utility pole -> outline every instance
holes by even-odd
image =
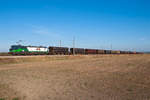
[[[60,44],[60,48],[61,46],[61,40],[59,42]]]
[[[112,43],[111,45],[111,51],[112,49]]]
[[[75,55],[75,37],[73,37],[73,55]]]

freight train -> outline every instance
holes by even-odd
[[[108,50],[92,49],[76,48],[60,47],[55,47],[51,46],[47,47],[39,46],[28,46],[16,45],[12,45],[10,49],[9,50],[9,54],[16,55],[67,55],[80,54],[84,55],[93,54],[141,54],[141,52],[124,51],[114,50]]]

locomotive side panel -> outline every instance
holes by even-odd
[[[15,45],[11,46],[11,47],[9,51],[10,54],[15,55],[35,55],[48,54],[48,48],[40,46],[39,47],[37,46],[26,46],[18,45]]]

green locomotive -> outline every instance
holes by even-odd
[[[13,55],[35,55],[48,54],[48,48],[47,47],[39,46],[28,46],[16,45],[12,45],[10,49],[9,48],[9,53]]]

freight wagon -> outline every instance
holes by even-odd
[[[105,50],[97,50],[97,54],[105,54]]]
[[[111,54],[120,54],[120,51],[113,51],[112,49]]]
[[[85,54],[97,54],[97,50],[95,49],[85,49]]]
[[[129,54],[134,54],[134,52],[130,51],[129,50]]]
[[[49,47],[49,54],[53,55],[58,54],[62,54],[66,55],[69,54],[69,48],[65,47]]]
[[[111,54],[111,50],[105,50],[105,54]]]
[[[126,51],[120,51],[120,54],[127,54]]]
[[[138,53],[134,51],[133,54],[137,54]]]
[[[70,53],[72,54],[76,53],[74,54],[85,54],[85,49],[83,48],[70,48]]]

